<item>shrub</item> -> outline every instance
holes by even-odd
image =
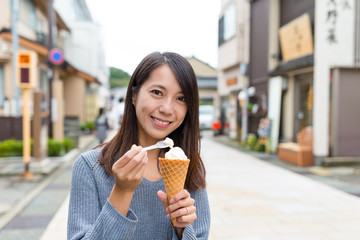
[[[53,139],[49,138],[48,141],[48,156],[60,156],[62,154],[63,146],[61,142],[56,141]]]
[[[82,131],[89,130],[91,131],[95,129],[95,122],[84,122],[80,123],[80,128]]]
[[[82,122],[81,124],[80,122],[80,128],[82,131],[86,130],[87,127],[87,123],[86,122]]]
[[[257,138],[255,134],[253,133],[249,133],[248,136],[247,141],[247,145],[249,149],[250,150],[254,150],[257,140]]]
[[[23,142],[20,140],[10,139],[8,140],[0,141],[0,157],[4,157],[21,156],[23,155]],[[74,143],[73,139],[68,138],[64,138],[63,142],[56,141],[53,139],[48,139],[48,156],[60,156],[74,148]],[[31,155],[33,155],[33,139],[31,139]]]
[[[265,152],[266,148],[265,144],[259,144],[259,146],[254,150],[260,152]]]
[[[74,148],[74,140],[70,138],[66,138],[66,136],[63,141],[63,145],[65,152],[68,152]]]
[[[91,131],[95,129],[95,122],[89,122],[87,124],[89,130],[90,128]]]
[[[22,156],[23,150],[23,146],[22,141],[13,139],[8,139],[10,140],[7,140],[0,142],[0,157],[5,157],[18,156]]]

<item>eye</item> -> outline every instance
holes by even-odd
[[[156,95],[162,95],[162,92],[158,90],[152,90],[151,92],[155,94]]]
[[[185,102],[185,97],[183,96],[181,96],[176,99],[182,102]]]

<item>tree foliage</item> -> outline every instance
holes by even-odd
[[[130,79],[130,75],[122,70],[114,67],[110,67],[110,88],[123,87],[128,85]]]

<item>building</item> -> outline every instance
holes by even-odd
[[[228,128],[223,130],[232,138],[240,138],[241,134],[241,110],[238,96],[240,91],[248,86],[249,41],[250,21],[250,5],[248,0],[221,0],[221,11],[219,19],[218,52],[218,92],[219,100],[216,106],[218,119],[219,117],[222,123],[222,127],[228,126]]]
[[[56,0],[54,4],[55,9],[59,12],[71,29],[71,33],[66,32],[62,32],[61,37],[63,41],[63,46],[67,61],[80,70],[96,78],[102,84],[91,83],[84,89],[81,97],[68,93],[65,102],[76,102],[76,104],[66,105],[65,111],[65,115],[69,117],[78,115],[80,121],[85,122],[94,121],[98,113],[98,109],[107,105],[110,99],[109,82],[109,69],[105,63],[105,54],[100,26],[93,21],[85,0]],[[81,82],[77,85],[81,88]],[[78,100],[83,99],[83,101]]]
[[[250,46],[250,85],[253,85],[254,74],[259,71],[267,81],[268,116],[271,122],[271,149],[276,152],[278,142],[297,141],[297,134],[304,128],[310,126],[313,130],[313,145],[314,165],[319,165],[333,157],[355,157],[360,155],[360,133],[357,126],[360,119],[360,110],[355,105],[360,99],[355,89],[359,89],[360,69],[360,2],[353,0],[343,0],[321,1],[307,0],[299,1],[285,0],[281,1],[257,0],[251,2],[251,42],[254,47]],[[267,69],[267,77],[263,74]],[[266,62],[260,63],[261,58]]]
[[[65,57],[65,61],[59,65],[52,65],[48,64],[49,44],[49,24],[47,14],[47,0],[19,0],[17,28],[19,43],[18,49],[31,51],[36,54],[36,82],[35,87],[31,90],[31,94],[41,91],[44,95],[45,111],[51,116],[50,133],[55,140],[61,141],[64,136],[64,118],[68,107],[77,104],[77,101],[84,101],[86,94],[86,89],[92,83],[100,84],[94,76],[80,70],[69,62]],[[21,108],[17,107],[17,102],[21,102],[21,98],[22,90],[17,87],[14,75],[17,71],[13,67],[13,63],[17,64],[17,61],[13,61],[13,53],[14,51],[11,18],[11,4],[17,1],[1,1],[0,4],[0,101],[0,117],[8,117],[21,116]],[[69,34],[72,32],[69,27],[60,16],[55,10],[53,14],[56,23],[52,25],[53,39],[52,46],[59,49],[63,49],[63,41],[61,37],[62,32]],[[21,140],[21,133],[20,136],[13,136]],[[75,94],[79,99],[72,98]],[[77,90],[74,92],[68,92],[73,89]],[[52,80],[50,86],[49,75]],[[52,93],[50,102],[50,88]],[[51,112],[49,109],[51,101]]]
[[[197,78],[197,82],[199,91],[199,95],[200,105],[216,105],[217,97],[217,72],[215,68],[193,56],[188,58],[187,59],[191,65],[194,70],[195,74]]]

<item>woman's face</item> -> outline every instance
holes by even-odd
[[[134,97],[133,101],[136,111],[140,145],[145,146],[152,144],[159,140],[162,140],[181,125],[187,113],[187,107],[183,93],[181,88],[173,73],[168,65],[162,65],[154,70],[148,79],[144,82],[139,91]]]

